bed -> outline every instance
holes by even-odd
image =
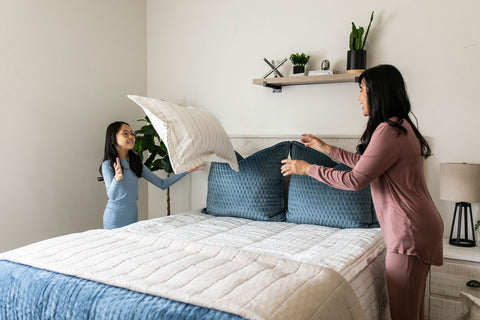
[[[279,177],[275,166],[285,154],[298,158],[328,160],[283,137],[261,138],[232,138],[243,174],[241,179],[223,164],[212,163],[207,182],[192,181],[192,185],[204,183],[208,184],[208,192],[203,193],[206,208],[190,210],[180,214],[142,221],[116,230],[91,230],[50,239],[0,254],[0,319],[384,319],[388,305],[384,274],[385,247],[380,230],[371,216],[355,214],[356,210],[369,210],[365,194],[339,194],[311,181],[294,178],[290,182]],[[358,140],[354,138],[326,138],[327,142],[351,149]],[[310,202],[303,195],[319,190],[326,197]],[[311,214],[310,210],[316,210],[329,201],[323,214]],[[192,203],[203,197],[201,193],[192,196]],[[332,211],[341,213],[332,221]],[[354,209],[351,203],[361,203]]]

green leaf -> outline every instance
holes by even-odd
[[[296,54],[292,53],[290,56],[290,59],[293,65],[298,66],[298,65],[303,66],[307,64],[309,60],[310,56],[302,52],[301,54],[297,53]]]
[[[166,147],[164,144],[162,147],[162,144],[159,148],[158,152],[159,156],[163,158],[164,157],[168,157],[168,152]]]
[[[355,50],[356,48],[356,43],[358,42],[357,35],[357,29],[353,21],[352,24],[352,30],[350,34],[349,44],[350,50]]]
[[[140,128],[142,129],[140,129],[143,134],[148,134],[149,129],[150,131],[151,125],[145,125]]]
[[[163,167],[162,160],[160,159],[156,159],[156,160],[152,162],[151,166],[151,170],[152,172],[154,171],[161,170],[165,169]]]
[[[145,122],[148,124],[142,126],[140,129],[135,131],[137,135],[134,147],[134,151],[138,154],[145,166],[152,171],[163,170],[168,173],[173,172],[168,155],[167,149],[163,141],[161,141],[158,134],[155,130],[148,116],[143,119],[139,119],[136,121]],[[144,162],[144,157],[146,155],[147,158]]]
[[[142,139],[136,139],[135,144],[133,150],[135,152],[140,155],[140,153],[142,153],[143,152]]]
[[[169,159],[168,156],[161,159],[161,160],[163,167],[164,171],[168,173],[173,173],[173,170]]]
[[[144,134],[147,135],[156,136],[157,134],[154,128],[152,127],[154,126],[148,126],[148,129],[147,127]]]
[[[151,135],[145,135],[143,138],[143,144],[145,149],[151,152],[154,151],[155,144],[154,137]]]
[[[151,166],[155,158],[156,154],[150,154],[145,162],[144,161],[145,166],[146,166],[150,169]]]
[[[363,27],[359,27],[357,30],[356,40],[355,44],[355,48],[356,50],[360,50],[362,45],[362,37],[364,32],[364,28]]]
[[[370,27],[374,17],[374,11],[372,11],[369,24],[367,28],[367,31],[364,38],[363,42],[362,47],[361,49],[363,50],[369,33]]]

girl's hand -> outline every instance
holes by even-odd
[[[124,178],[123,177],[122,167],[121,167],[119,158],[117,156],[116,160],[116,164],[115,162],[113,166],[115,174],[114,179],[116,179],[114,180],[118,182],[120,181]]]
[[[281,172],[283,176],[287,176],[292,174],[307,175],[309,170],[311,166],[312,165],[307,162],[302,160],[297,160],[285,159],[281,161],[283,164],[281,168]]]
[[[205,164],[201,164],[201,165],[195,167],[188,170],[187,169],[187,173],[191,173],[191,172],[200,170],[204,170]]]
[[[325,143],[320,139],[310,134],[302,134],[303,138],[302,137],[301,142],[305,144],[305,146],[310,147],[314,149],[324,153],[329,154],[330,150],[330,145],[329,145]]]

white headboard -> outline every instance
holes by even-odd
[[[286,136],[231,136],[230,139],[236,151],[244,157],[251,155],[257,151],[276,144],[283,141],[299,141],[301,138],[301,134],[293,136],[292,135]],[[329,144],[334,145],[349,151],[355,151],[357,145],[360,137],[350,136],[345,136],[341,137],[337,136],[328,136],[316,135]]]
[[[258,151],[276,144],[283,141],[299,141],[301,138],[301,134],[296,135],[280,136],[231,136],[230,138],[235,150],[244,157],[246,157]],[[190,208],[195,209],[200,208],[204,208],[206,204],[208,181],[209,163],[207,163],[206,169],[201,172],[196,172],[191,175],[191,184],[190,188],[191,198]],[[327,143],[344,149],[350,151],[355,152],[360,137],[350,136],[338,136],[316,135]]]

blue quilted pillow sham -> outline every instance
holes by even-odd
[[[314,224],[339,228],[358,228],[379,227],[375,213],[371,196],[370,187],[368,186],[358,191],[349,191],[337,189],[329,186],[309,176],[297,175],[292,175],[290,181],[288,197],[288,210],[286,216],[286,221],[301,224]],[[293,142],[291,149],[291,159],[304,160],[312,164],[320,165],[328,167],[332,167],[338,170],[348,171],[352,169],[344,164],[338,164],[324,154],[313,149],[309,148],[298,142]]]
[[[203,212],[218,216],[229,216],[266,221],[285,221],[285,214],[283,190],[283,177],[280,170],[281,160],[288,157],[291,141],[285,141],[268,148],[259,151],[244,159],[238,154],[239,173],[232,170],[228,164],[212,162],[209,174],[208,182],[207,205]]]

